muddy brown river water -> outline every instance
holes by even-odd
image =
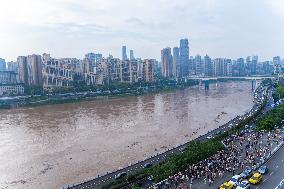
[[[133,96],[76,103],[6,110],[0,110],[0,189],[56,189],[64,185],[73,183],[124,167],[130,164],[193,139],[243,113],[251,108],[253,104],[251,85],[250,81],[239,81],[214,84],[210,84],[210,90],[206,93],[203,87],[196,86],[187,89],[164,93],[150,94],[139,96]]]

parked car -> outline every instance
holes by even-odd
[[[236,189],[249,189],[250,188],[250,184],[247,180],[243,180],[239,185],[239,187],[238,185]]]
[[[155,180],[154,179],[153,175],[151,175],[147,177],[147,180],[151,181]]]
[[[245,179],[251,176],[252,174],[252,170],[253,172],[252,168],[248,167],[240,174],[241,177]]]
[[[119,179],[124,177],[128,174],[125,172],[120,172],[122,173],[117,173],[119,174],[115,175],[115,179]]]
[[[254,173],[253,175],[249,180],[250,183],[255,185],[255,184],[259,183],[262,179],[262,175],[259,173]]]
[[[146,168],[148,168],[152,166],[152,164],[150,163],[145,163],[143,167]]]
[[[240,175],[236,175],[232,177],[229,182],[230,183],[235,187],[238,185],[239,185],[240,182],[242,178]]]
[[[210,135],[205,138],[210,139],[215,138],[211,135]]]
[[[268,169],[267,166],[263,165],[258,169],[258,172],[263,175],[267,173]]]
[[[219,188],[220,189],[233,189],[234,187],[231,183],[227,182],[223,183]]]

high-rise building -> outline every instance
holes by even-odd
[[[193,56],[190,56],[189,61],[189,67],[188,65],[189,69],[189,75],[195,75],[195,62],[194,64],[195,61]]]
[[[131,82],[137,82],[138,80],[138,61],[136,59],[132,59],[131,61],[130,59],[131,69]]]
[[[28,81],[29,85],[37,86],[41,86],[43,85],[42,74],[42,60],[40,55],[38,55],[32,54],[34,55],[29,55],[27,58],[27,63],[28,77]]]
[[[10,61],[12,62],[8,62],[7,65],[7,69],[8,71],[12,71],[16,73],[18,73],[18,63],[16,62]]]
[[[246,64],[250,64],[251,62],[251,56],[247,56],[246,60]]]
[[[259,56],[253,56],[251,61],[250,72],[252,75],[255,75],[257,71],[258,57]]]
[[[0,96],[3,95],[20,95],[24,94],[24,87],[20,84],[3,85],[1,85],[0,83]]]
[[[44,53],[42,56],[42,62],[43,70],[42,68],[43,82],[43,87],[46,89],[53,89],[59,87],[68,87],[73,85],[74,84],[75,76],[78,76],[83,73],[84,67],[86,65],[79,60],[75,58],[65,58],[57,59],[53,58],[48,54]],[[81,70],[80,66],[82,63],[82,68]]]
[[[203,71],[202,66],[202,60],[200,55],[196,55],[194,60],[195,74],[198,75],[202,75],[203,72],[202,69]]]
[[[85,56],[86,60],[87,58],[90,63],[90,67],[92,71],[97,65],[98,64],[102,61],[102,54],[92,53],[87,53]]]
[[[171,77],[172,75],[172,60],[171,49],[172,48],[168,47],[161,50],[161,55],[162,71],[162,75],[165,77]]]
[[[221,58],[218,58],[214,59],[214,72],[213,73],[214,77],[222,76],[222,71],[223,63],[223,59]]]
[[[93,69],[91,60],[88,58],[84,58],[82,64],[82,69],[84,77],[88,77],[86,76],[91,72],[93,72]]]
[[[227,70],[226,71],[226,76],[232,76],[233,72],[232,61],[231,59],[225,59],[225,65]]]
[[[0,85],[3,84],[15,84],[17,83],[17,79],[16,78],[17,74],[13,71],[0,71]]]
[[[244,69],[244,75],[251,75],[251,56],[247,56],[245,60]]]
[[[28,85],[28,74],[27,61],[27,57],[25,56],[20,56],[17,58],[18,68],[18,74],[19,82],[25,84],[23,85]]]
[[[0,58],[0,71],[6,71],[6,64],[5,59]]]
[[[137,82],[138,80],[138,75],[137,71],[138,69],[137,65],[137,60],[133,59],[135,60],[131,61],[127,59],[126,61],[122,61],[122,82],[130,83]]]
[[[134,60],[135,59],[134,55],[134,51],[132,50],[130,50],[130,60]]]
[[[244,58],[238,58],[236,62],[237,76],[245,76],[246,75],[245,70]]]
[[[215,77],[222,76],[227,76],[227,72],[228,74],[227,69],[228,69],[227,62],[228,64],[227,59],[220,58],[216,58],[215,60],[214,58],[214,75]]]
[[[204,75],[207,76],[213,76],[213,65],[211,59],[207,54],[204,58]]]
[[[155,80],[155,64],[156,60],[152,59],[145,59],[140,66],[142,67],[140,68],[141,74],[139,74],[143,77],[141,77],[142,81],[149,82],[154,82]]]
[[[182,67],[182,77],[188,76],[189,72],[189,46],[188,39],[184,38],[186,39],[181,39],[180,42],[180,63]]]
[[[279,74],[281,71],[281,58],[278,56],[274,57],[273,57],[274,71],[275,74]]]
[[[126,61],[127,59],[126,46],[122,46],[122,61]]]
[[[262,72],[261,74],[269,75],[273,74],[274,70],[274,68],[272,64],[268,61],[266,61],[262,63],[262,70],[261,68]]]
[[[173,50],[173,67],[172,71],[173,76],[179,78],[183,76],[181,75],[182,73],[180,62],[179,60],[180,58],[179,48],[178,47],[174,47]]]

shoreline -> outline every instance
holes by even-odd
[[[198,80],[189,80],[189,82],[181,83],[174,85],[170,84],[163,86],[155,85],[142,87],[137,87],[124,92],[118,93],[117,94],[116,89],[112,91],[108,90],[97,92],[92,91],[84,92],[66,93],[62,93],[51,95],[30,95],[11,97],[4,97],[0,98],[0,110],[5,109],[10,109],[26,107],[34,107],[50,105],[74,103],[82,102],[87,101],[91,101],[108,98],[112,99],[113,98],[121,97],[138,96],[148,94],[153,94],[160,93],[169,92],[177,90],[189,88],[193,86],[199,86]],[[249,78],[221,78],[217,80],[219,82],[243,81],[252,80]],[[216,83],[216,81],[212,79],[211,84]],[[202,81],[202,86],[204,85],[204,81]]]
[[[33,107],[50,105],[75,103],[87,101],[93,101],[108,98],[112,99],[113,98],[117,98],[123,97],[121,98],[132,96],[139,96],[149,94],[153,94],[169,92],[177,90],[189,88],[193,86],[197,86],[198,84],[196,81],[185,86],[182,85],[168,86],[161,88],[157,88],[157,86],[153,86],[148,89],[142,91],[138,91],[138,89],[122,93],[117,94],[113,93],[112,94],[107,91],[100,92],[103,94],[98,95],[94,92],[86,92],[59,94],[54,95],[32,96],[30,96],[8,97],[7,103],[0,99],[0,109],[9,109],[27,107]],[[34,101],[32,100],[39,98],[38,100]]]

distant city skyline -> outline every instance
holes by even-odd
[[[121,59],[111,56],[105,57],[101,54],[92,52],[85,54],[84,59],[70,58],[63,58],[57,59],[46,53],[39,55],[35,54],[17,57],[17,62],[9,62],[6,64],[5,60],[0,58],[0,85],[11,86],[1,89],[0,95],[17,93],[22,94],[24,90],[22,86],[35,86],[43,88],[50,91],[65,87],[69,88],[75,87],[77,82],[90,86],[105,85],[121,83],[128,83],[147,82],[152,83],[157,81],[162,78],[183,79],[193,76],[204,77],[229,77],[233,76],[241,77],[245,76],[283,74],[284,70],[284,60],[279,56],[273,57],[272,61],[268,60],[263,62],[258,62],[258,56],[249,56],[235,60],[224,58],[212,58],[207,55],[203,57],[198,54],[190,57],[189,42],[187,38],[182,38],[179,42],[179,47],[166,47],[161,50],[161,61],[160,65],[156,59],[143,59],[134,57],[134,51],[130,48],[128,57],[127,50],[127,46],[122,46],[121,51]]]
[[[249,1],[243,0],[238,1],[230,0],[186,0],[176,1],[164,0],[152,1],[148,0],[136,2],[130,0],[114,1],[90,0],[79,2],[72,0],[48,0],[44,1],[28,0],[13,0],[1,2],[0,22],[1,26],[0,35],[0,57],[10,61],[15,61],[19,55],[50,53],[57,57],[74,57],[82,59],[87,52],[102,53],[104,57],[110,54],[121,59],[121,46],[125,45],[135,52],[135,57],[160,59],[161,48],[179,46],[178,39],[189,38],[190,57],[199,54],[204,57],[207,53],[210,57],[223,57],[235,59],[248,56],[258,55],[261,62],[278,55],[283,57],[284,31],[284,2],[280,0],[253,0]]]

